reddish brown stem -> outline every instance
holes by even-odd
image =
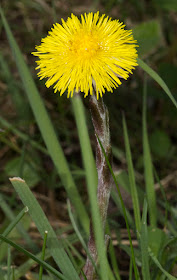
[[[98,175],[98,183],[97,196],[103,228],[103,231],[105,231],[105,225],[107,216],[107,212],[112,182],[111,174],[104,155],[101,148],[97,138],[97,136],[100,140],[110,163],[112,163],[112,151],[110,139],[109,124],[109,118],[108,111],[106,107],[103,102],[103,98],[98,99],[97,101],[95,93],[91,97],[90,95],[89,105],[96,137],[96,163]],[[97,254],[96,246],[95,242],[94,233],[91,223],[90,231],[90,235],[88,244],[88,248],[93,261],[97,264],[99,256]],[[95,270],[89,256],[88,257],[84,268],[84,272],[87,278],[87,280],[91,280],[96,279]]]

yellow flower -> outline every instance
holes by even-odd
[[[42,41],[41,45],[36,47],[37,51],[32,54],[39,57],[37,63],[39,67],[35,68],[41,70],[38,74],[40,79],[47,78],[46,85],[48,87],[54,85],[55,92],[59,91],[61,96],[68,89],[68,97],[73,95],[74,90],[83,92],[85,98],[88,94],[92,95],[94,86],[98,99],[106,90],[112,92],[114,88],[118,87],[121,83],[120,78],[127,79],[129,75],[137,64],[137,60],[136,41],[133,37],[132,32],[124,29],[125,25],[117,20],[113,20],[107,16],[103,15],[99,18],[99,12],[81,15],[81,21],[73,13],[69,19],[65,22],[62,18],[62,25],[57,22],[48,34]]]

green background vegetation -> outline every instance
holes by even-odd
[[[0,20],[0,168],[0,227],[1,239],[6,241],[0,244],[0,279],[28,279],[27,274],[33,279],[39,279],[39,267],[42,263],[41,253],[45,229],[48,230],[47,245],[45,255],[48,265],[43,263],[45,269],[42,279],[77,279],[87,254],[88,217],[96,215],[95,196],[96,173],[93,156],[95,149],[95,137],[87,104],[89,100],[84,98],[67,99],[65,94],[61,97],[45,87],[44,82],[37,78],[35,59],[31,53],[55,22],[61,22],[61,18],[65,19],[72,13],[79,15],[85,12],[94,12],[98,10],[124,22],[129,29],[133,29],[133,33],[139,44],[138,52],[140,58],[150,66],[155,72],[150,69],[150,76],[142,70],[145,66],[140,62],[133,75],[112,93],[105,93],[104,100],[110,113],[110,125],[113,150],[113,171],[115,175],[108,216],[107,231],[112,239],[108,251],[110,267],[104,265],[104,254],[100,264],[99,279],[107,279],[101,275],[109,275],[109,279],[138,279],[137,266],[141,280],[164,280],[177,278],[177,245],[176,200],[177,172],[176,168],[177,158],[177,110],[167,94],[171,93],[177,101],[177,41],[175,32],[177,23],[177,2],[173,0],[162,0],[140,1],[134,0],[88,1],[6,0],[1,2],[1,7],[10,27],[2,16]],[[133,257],[125,221],[125,211],[129,223],[134,253]],[[13,187],[8,177],[19,176],[27,182],[12,181]],[[121,203],[118,193],[120,188],[125,207]],[[102,234],[99,226],[97,232],[98,236]],[[13,242],[11,247],[6,246],[8,242]],[[29,209],[29,216],[26,212],[26,205]],[[100,254],[103,248],[98,244]],[[43,215],[40,204],[47,217]],[[164,80],[157,78],[156,73]],[[21,246],[28,251],[23,252]],[[118,182],[118,192],[115,188]],[[57,235],[60,241],[55,241]],[[51,224],[55,231],[51,230]]]

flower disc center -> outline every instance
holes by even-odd
[[[82,57],[86,58],[90,58],[96,55],[100,48],[100,45],[98,39],[92,34],[91,33],[87,34],[81,33],[79,37],[78,35],[71,41],[70,42],[70,50],[76,55]]]

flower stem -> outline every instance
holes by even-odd
[[[105,225],[107,216],[107,212],[112,182],[112,177],[104,155],[98,141],[98,137],[101,142],[110,163],[112,162],[112,151],[110,139],[109,124],[109,116],[108,111],[106,107],[103,102],[103,98],[99,98],[99,100],[97,100],[95,92],[94,94],[90,96],[89,107],[91,112],[92,120],[95,132],[96,140],[96,164],[98,175],[98,182],[97,197],[103,229],[103,232],[105,232]],[[90,231],[90,235],[88,245],[88,249],[93,260],[97,265],[98,259],[97,251],[96,247],[93,227],[91,222]],[[87,259],[84,269],[85,276],[87,277],[87,280],[91,280],[95,279],[95,270],[89,256]],[[104,238],[107,240],[107,237]]]

